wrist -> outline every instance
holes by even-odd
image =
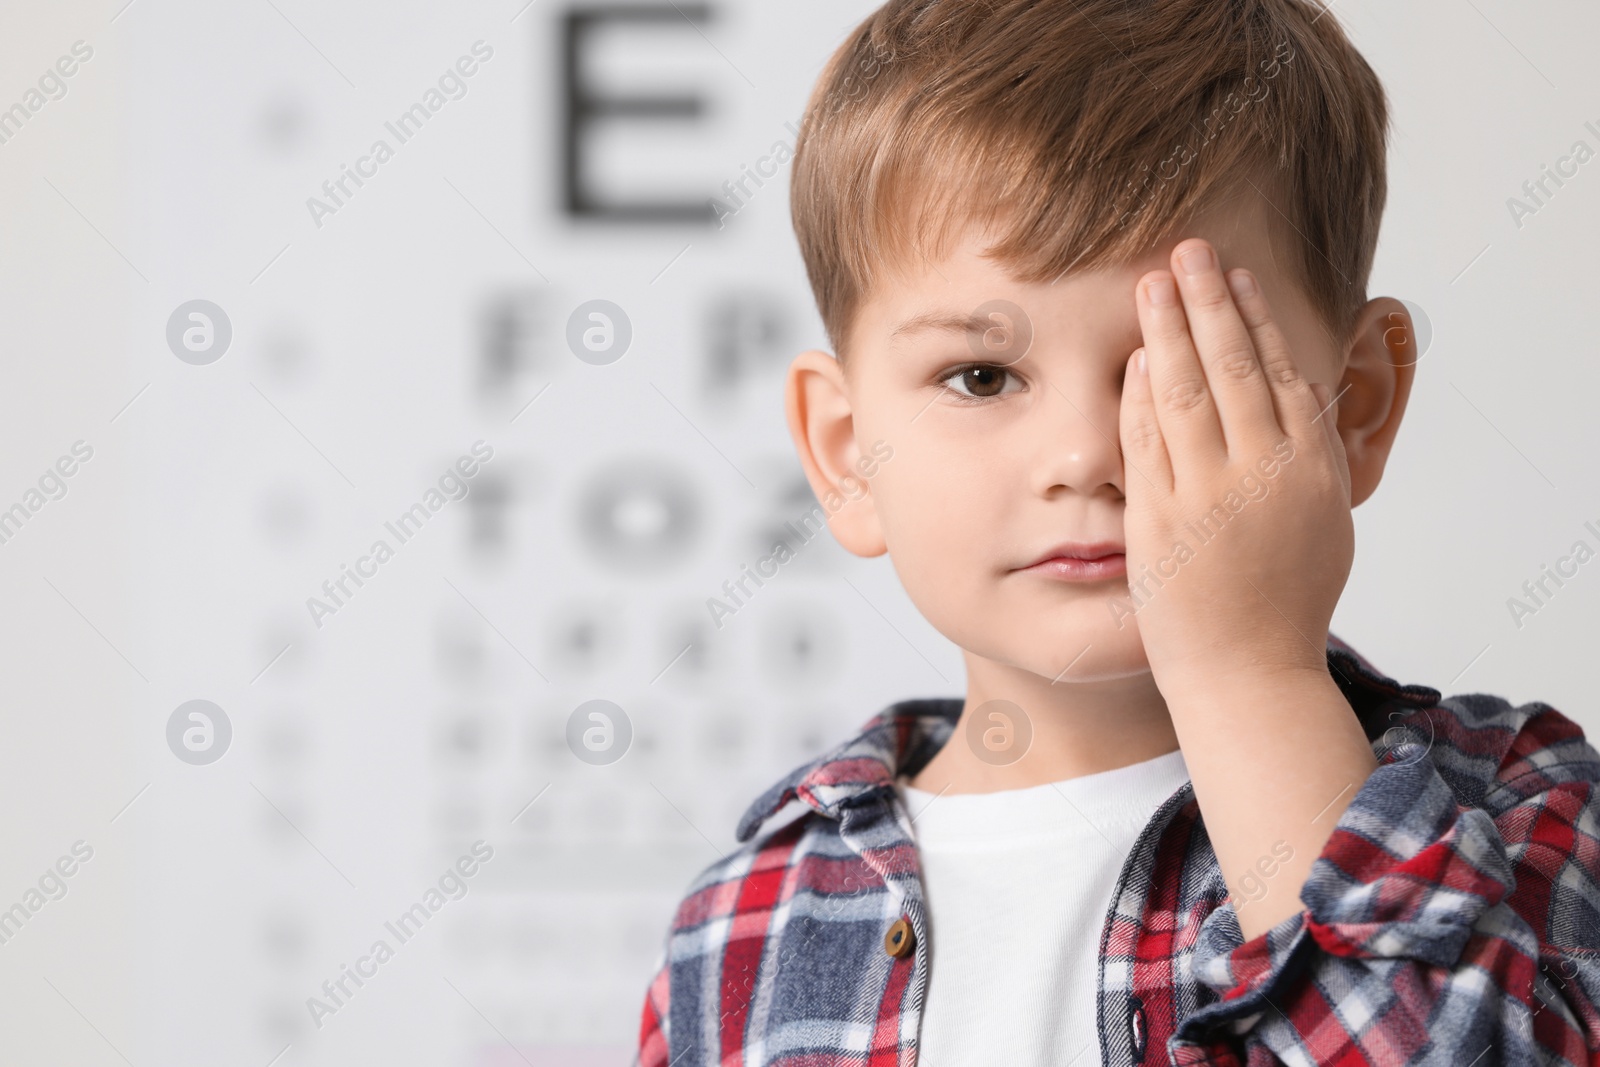
[[[1170,710],[1191,705],[1208,707],[1237,703],[1241,700],[1268,694],[1275,700],[1318,700],[1337,695],[1343,701],[1343,695],[1324,656],[1319,663],[1256,663],[1245,664],[1218,663],[1208,668],[1158,676],[1157,681]]]

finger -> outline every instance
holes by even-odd
[[[1218,409],[1224,437],[1230,451],[1241,451],[1245,442],[1250,442],[1249,449],[1258,449],[1262,441],[1278,441],[1283,435],[1277,421],[1273,397],[1250,333],[1239,312],[1214,248],[1205,240],[1196,238],[1180,242],[1173,250],[1172,259],[1192,337],[1214,401]]]
[[[1138,349],[1130,358],[1126,366],[1119,418],[1119,433],[1125,468],[1123,491],[1126,498],[1148,490],[1164,493],[1171,491],[1173,480],[1170,459],[1155,412],[1148,373],[1140,366],[1141,356],[1148,357],[1145,349]]]
[[[1324,405],[1317,403],[1309,383],[1295,364],[1290,347],[1272,315],[1258,281],[1250,270],[1239,268],[1228,272],[1227,280],[1240,316],[1251,336],[1265,378],[1270,389],[1279,427],[1288,436],[1304,442],[1306,433],[1314,428],[1310,425]]]
[[[1169,271],[1159,270],[1145,274],[1136,288],[1136,300],[1146,352],[1150,388],[1157,420],[1171,457],[1225,458],[1225,444],[1213,399],[1195,351],[1176,283]]]

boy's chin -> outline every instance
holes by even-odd
[[[1025,670],[1059,683],[1108,681],[1150,675],[1150,666],[1137,621],[1131,612],[1113,612],[1108,598],[1083,598],[1069,605],[978,601],[917,603],[937,629],[968,655]]]
[[[1095,682],[1107,682],[1150,675],[1150,666],[1142,644],[1135,633],[1120,635],[1116,642],[1094,642],[1085,652],[1080,649],[1063,659],[1047,650],[1042,653],[1039,673],[1060,684]],[[1053,661],[1060,659],[1059,665],[1048,669]]]
[[[1025,634],[1015,635],[1026,650],[1024,654],[1007,657],[1025,665],[1036,674],[1060,684],[1107,681],[1149,675],[1150,666],[1140,633],[1131,620],[1120,627],[1109,619],[1097,625],[1084,625],[1081,620],[1064,625],[1062,620],[1054,620],[1054,625],[1042,620]]]

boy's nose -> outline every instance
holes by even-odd
[[[1053,401],[1042,404],[1036,412],[1038,440],[1033,460],[1035,488],[1042,495],[1048,495],[1062,487],[1087,496],[1094,496],[1114,490],[1120,494],[1124,487],[1124,464],[1120,446],[1118,419],[1120,396],[1067,395],[1061,387],[1046,384]]]

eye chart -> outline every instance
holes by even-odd
[[[12,891],[28,916],[2,945],[13,1002],[49,1022],[11,1039],[19,1061],[315,1063],[622,1064],[631,1060],[643,997],[675,903],[695,873],[734,846],[733,823],[760,790],[908,691],[956,692],[956,655],[906,603],[885,560],[856,561],[823,532],[783,422],[782,373],[796,352],[825,343],[789,224],[787,168],[809,83],[863,4],[760,14],[749,4],[300,6],[274,0],[240,8],[143,0],[68,16],[35,15],[9,61],[26,114],[0,148],[23,207],[13,237],[45,252],[11,299],[20,344],[57,362],[35,373],[49,404],[20,410],[13,427],[29,449],[7,468],[28,519],[7,534],[8,590],[38,621],[9,629],[56,728],[76,738],[71,774],[35,767],[39,820],[14,836]],[[795,551],[760,587],[744,578],[781,540]]]

